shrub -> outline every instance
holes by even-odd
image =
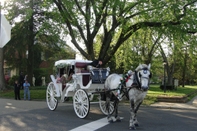
[[[19,76],[16,75],[12,77],[11,78],[8,83],[8,85],[13,86],[15,81],[18,80]]]
[[[166,90],[174,90],[176,88],[172,85],[166,85]],[[163,90],[164,90],[164,85],[160,85],[160,89]]]

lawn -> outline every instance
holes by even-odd
[[[46,98],[46,88],[48,87],[44,86],[35,86],[37,87],[32,87],[30,88],[30,92],[31,100],[45,100]],[[11,99],[13,98],[14,100],[14,90],[12,89],[8,89],[10,90],[0,91],[0,97],[3,98],[7,98]],[[24,91],[22,90],[20,90],[20,96],[22,100],[23,98]]]
[[[185,96],[189,95],[188,99],[190,100],[191,99],[196,95],[197,95],[197,86],[187,86],[187,85],[184,87],[178,87],[177,90],[167,90],[165,94],[164,91],[159,88],[159,85],[151,85],[147,95],[143,103],[145,105],[149,105],[156,102],[158,96],[171,96],[169,97],[178,96]],[[31,87],[30,90],[31,96],[31,100],[45,100],[46,96],[46,86],[39,86],[35,87]],[[9,89],[11,90],[1,91],[0,92],[0,96],[1,98],[5,98],[14,99],[14,93],[13,89]],[[21,90],[20,95],[21,93],[21,98],[23,98],[23,90]],[[193,93],[195,94],[192,94]]]
[[[184,87],[179,86],[177,89],[178,90],[166,90],[166,93],[164,93],[164,91],[159,88],[159,85],[151,85],[147,95],[143,103],[143,104],[148,105],[149,105],[153,103],[157,102],[157,97],[160,96],[166,96],[171,97],[178,96],[182,97],[183,96],[188,96],[188,100],[191,100],[196,94],[197,96],[197,86],[187,86],[187,85]]]

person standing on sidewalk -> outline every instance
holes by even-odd
[[[16,99],[20,100],[20,85],[16,79],[14,86],[15,100],[18,100]]]
[[[26,79],[24,85],[23,83],[24,91],[24,100],[26,100],[26,95],[28,95],[28,100],[30,100],[30,89],[29,91],[30,85]]]
[[[28,75],[25,75],[24,79],[24,83],[28,78]]]

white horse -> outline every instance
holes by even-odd
[[[139,126],[136,115],[138,110],[144,99],[147,93],[147,91],[149,88],[149,86],[151,75],[150,69],[151,65],[142,64],[138,64],[140,65],[135,69],[135,72],[129,71],[128,72],[125,76],[123,76],[116,74],[111,74],[106,80],[104,85],[106,92],[105,90],[106,104],[106,108],[108,112],[108,118],[107,116],[108,122],[113,122],[113,118],[112,115],[113,113],[110,114],[110,101],[112,100],[114,101],[115,121],[120,121],[120,117],[118,115],[118,104],[121,99],[118,98],[121,97],[125,95],[129,100],[130,102],[130,113],[131,113],[129,125],[129,129],[135,130],[137,126]]]

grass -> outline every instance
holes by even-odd
[[[151,85],[147,95],[143,103],[143,104],[148,105],[152,104],[156,102],[157,102],[157,97],[160,96],[174,97],[177,96],[175,97],[180,96],[178,97],[188,96],[188,100],[190,100],[195,96],[197,95],[197,86],[189,86],[181,87],[181,86],[176,89],[178,90],[166,90],[166,93],[164,93],[164,91],[159,88],[159,85]]]
[[[143,103],[145,105],[149,105],[155,103],[157,101],[157,97],[160,96],[167,96],[171,97],[178,96],[189,96],[188,99],[191,100],[196,94],[197,96],[197,86],[192,86],[178,87],[177,90],[167,90],[165,94],[164,91],[159,88],[159,85],[151,85],[147,95]],[[31,87],[30,89],[31,99],[34,100],[45,100],[46,98],[46,91],[47,87],[45,86],[39,86],[35,87]],[[10,90],[0,91],[0,97],[3,98],[9,98],[14,99],[14,93],[13,89],[8,89]],[[23,90],[20,91],[21,97],[22,99],[23,97]],[[193,93],[195,94],[192,94]]]
[[[32,87],[30,88],[30,92],[31,100],[45,100],[46,98],[46,91],[47,87],[45,86],[35,86],[37,87]],[[13,99],[15,98],[14,93],[14,89],[10,89],[8,90],[0,91],[0,98],[4,98]],[[24,91],[22,90],[20,90],[20,95],[21,99],[25,98],[23,97]]]

